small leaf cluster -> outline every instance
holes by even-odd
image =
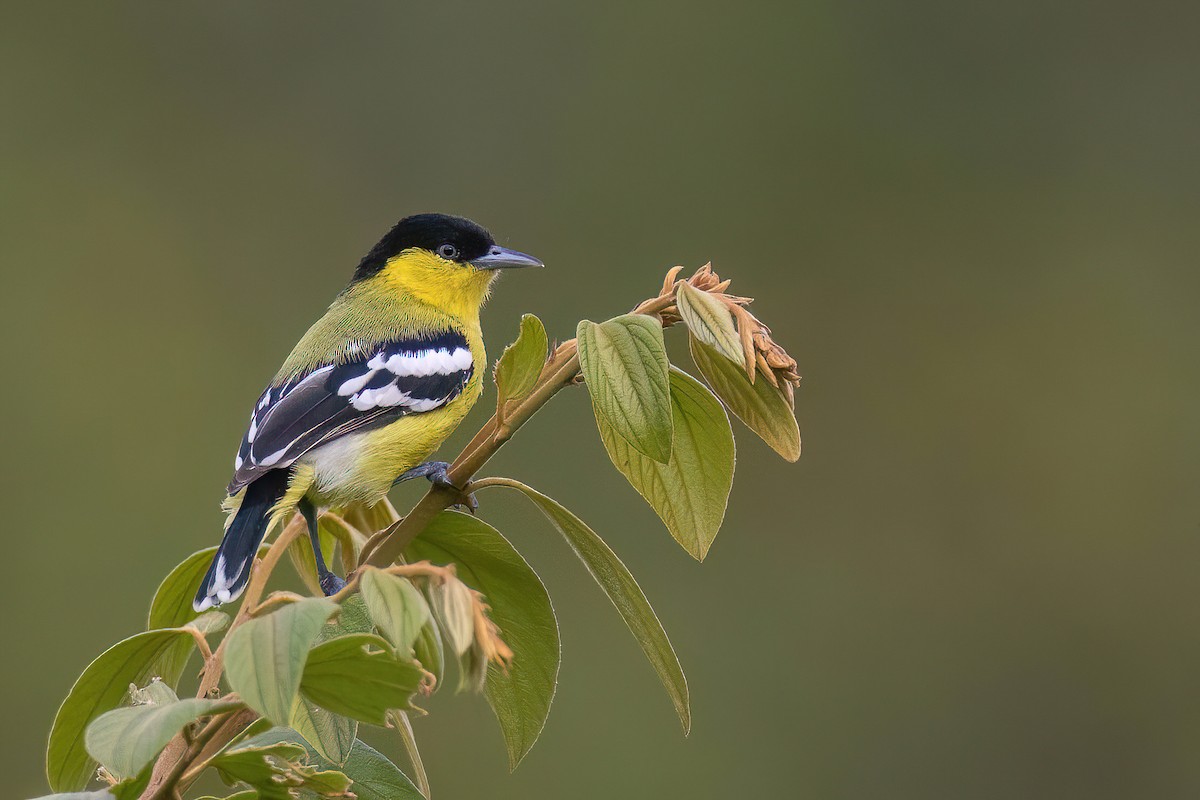
[[[502,533],[475,516],[446,509],[456,497],[435,487],[402,519],[386,499],[375,506],[323,510],[317,536],[327,563],[338,559],[349,583],[333,597],[321,597],[314,559],[297,514],[260,554],[241,606],[234,617],[222,610],[194,613],[189,600],[217,548],[196,552],[168,574],[152,600],[147,629],[112,646],[87,667],[62,704],[50,734],[46,771],[52,790],[95,800],[182,797],[201,774],[211,769],[228,784],[233,798],[427,798],[430,789],[410,721],[420,699],[444,686],[453,670],[458,691],[481,691],[497,717],[514,769],[541,735],[555,694],[560,666],[559,624],[543,581]],[[718,277],[706,266],[684,281],[672,269],[660,293],[628,313],[600,323],[579,322],[575,339],[551,348],[542,321],[529,314],[495,366],[496,412],[450,469],[468,492],[497,487],[523,495],[559,534],[616,609],[665,687],[686,734],[691,725],[689,691],[682,667],[662,625],[637,581],[602,537],[559,502],[511,477],[471,479],[491,455],[563,387],[586,384],[600,439],[614,466],[660,517],[671,536],[697,561],[707,556],[723,520],[734,476],[735,444],[727,408],[788,461],[799,457],[800,443],[794,412],[795,363]],[[670,363],[663,331],[679,323],[687,327],[697,378]],[[407,768],[359,740],[360,724],[393,729]],[[264,591],[285,552],[311,595]],[[190,658],[198,651],[204,663],[195,697],[176,696]],[[107,787],[80,795],[96,775]]]

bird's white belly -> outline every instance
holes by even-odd
[[[318,495],[331,498],[352,497],[373,502],[387,491],[387,485],[380,487],[369,486],[361,469],[366,444],[364,438],[368,433],[354,433],[337,438],[314,449],[298,460],[312,467],[314,487]]]

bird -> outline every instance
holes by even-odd
[[[480,396],[487,362],[479,317],[499,270],[544,266],[536,257],[500,246],[486,229],[463,217],[428,212],[400,219],[359,262],[351,279],[325,312],[304,334],[256,402],[236,456],[225,502],[228,513],[224,535],[192,603],[197,613],[236,599],[245,589],[258,548],[274,524],[297,510],[305,519],[323,593],[331,596],[346,584],[325,565],[317,534],[318,509],[379,502],[395,483],[424,476],[436,485],[451,486],[446,462],[426,460],[454,430]]]

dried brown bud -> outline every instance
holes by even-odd
[[[796,360],[771,338],[770,329],[745,308],[754,299],[726,293],[731,281],[721,279],[709,263],[699,268],[686,282],[692,287],[711,294],[726,306],[736,324],[743,351],[745,368],[752,380],[760,371],[770,383],[780,389],[794,408],[794,388],[800,381]],[[637,310],[658,315],[665,326],[670,326],[682,320],[674,300],[682,267],[677,266],[668,271],[659,294],[655,299],[642,304]]]

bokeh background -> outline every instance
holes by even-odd
[[[490,467],[556,495],[603,534],[639,577],[675,642],[693,689],[695,731],[685,740],[656,679],[614,612],[546,524],[518,499],[489,497],[483,514],[514,540],[548,583],[564,630],[560,688],[544,737],[518,772],[508,776],[498,730],[482,697],[438,695],[416,729],[440,798],[1064,798],[1195,797],[1200,790],[1200,606],[1197,602],[1200,338],[1200,116],[1195,4],[868,2],[742,3],[6,3],[0,11],[0,227],[4,529],[1,772],[8,798],[43,794],[42,749],[55,709],[84,665],[109,644],[138,630],[160,575],[220,535],[218,504],[251,402],[296,339],[348,278],[359,256],[401,215],[431,209],[467,214],[550,267],[505,277],[484,317],[493,356],[514,334],[520,312],[537,312],[560,339],[582,318],[607,319],[655,290],[666,267],[714,261],[801,362],[802,461],[788,466],[739,427],[739,468],[725,528],[703,566],[688,558],[603,457],[583,392],[556,399]]]

